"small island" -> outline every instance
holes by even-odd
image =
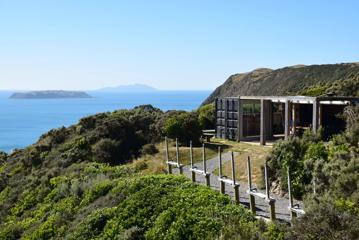
[[[51,99],[70,98],[92,98],[92,96],[91,96],[85,92],[79,91],[74,91],[54,90],[48,90],[46,91],[40,91],[20,92],[14,93],[8,98],[13,99]]]

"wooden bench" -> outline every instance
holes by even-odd
[[[215,137],[216,133],[215,129],[212,129],[208,130],[202,130],[202,136],[205,140],[206,139],[207,142],[210,142],[210,139],[214,137]]]

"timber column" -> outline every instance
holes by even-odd
[[[320,106],[320,102],[319,102],[316,97],[313,102],[313,111],[312,128],[313,132],[316,133],[319,127],[319,117],[320,109],[319,111]]]
[[[288,139],[290,134],[290,124],[292,116],[291,115],[291,109],[292,103],[288,100],[286,100],[285,103],[285,116],[284,131],[285,139]]]
[[[238,142],[242,140],[243,138],[243,106],[242,101],[239,96],[238,103],[238,108],[237,125],[237,140]]]
[[[227,135],[228,121],[228,101],[225,97],[225,99],[223,99],[225,104],[224,105],[224,110],[225,114],[224,119],[225,123],[224,124],[224,139],[227,139]],[[223,102],[222,103],[223,105]]]
[[[268,100],[260,99],[261,103],[260,120],[260,144],[265,146],[268,133],[269,121],[269,115],[270,117],[269,111],[270,101]]]

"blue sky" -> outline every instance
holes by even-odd
[[[224,82],[229,75],[252,70],[261,67],[277,68],[298,64],[316,64],[350,62],[359,62],[359,1],[338,0],[264,1],[245,0],[229,1],[158,1],[60,0],[56,1],[0,0],[0,89],[81,89],[85,90],[111,86],[139,83],[147,84],[160,89],[181,90],[212,89]]]

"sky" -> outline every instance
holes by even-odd
[[[165,1],[75,0],[0,0],[0,89],[19,90],[43,90],[47,89],[90,90],[105,87],[138,83],[145,84],[164,90],[211,90],[221,84],[232,74],[251,71],[257,68],[266,67],[274,69],[297,64],[318,64],[352,62],[359,62],[359,1],[353,0],[261,0],[212,1],[192,0]]]

